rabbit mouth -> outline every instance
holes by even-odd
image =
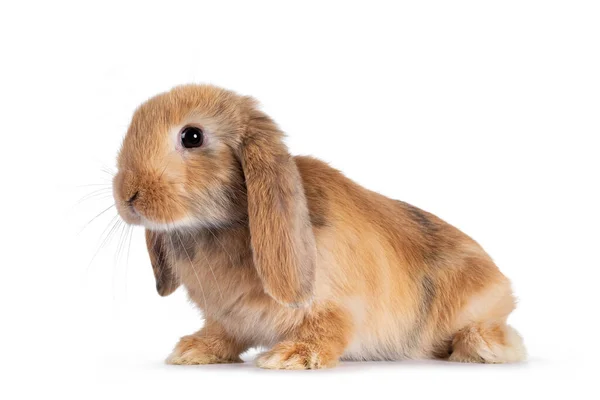
[[[121,201],[117,203],[117,209],[119,214],[123,221],[130,225],[142,226],[150,230],[157,231],[171,231],[177,229],[193,227],[198,224],[198,220],[187,214],[181,215],[170,215],[168,212],[163,215],[155,216],[147,213],[143,205],[136,204],[135,199],[130,197],[129,201]]]
[[[118,211],[121,217],[127,224],[132,225],[143,225],[143,216],[137,211],[133,205],[127,205],[123,207],[118,207]]]
[[[133,205],[129,205],[128,208],[129,213],[135,218],[139,220],[141,220],[142,215],[138,213],[138,212]]]

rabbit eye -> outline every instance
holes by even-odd
[[[185,127],[181,132],[181,141],[182,145],[186,148],[196,148],[201,146],[203,142],[203,133],[201,129],[196,127]]]

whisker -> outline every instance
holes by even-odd
[[[75,203],[71,209],[72,210],[76,207],[78,206],[85,201],[93,199],[103,199],[112,197],[111,191],[110,188],[101,188],[85,195],[79,200]]]
[[[123,221],[119,219],[118,213],[112,219],[104,230],[101,235],[101,243],[99,247],[94,254],[87,267],[88,271],[94,260],[102,248],[109,242],[112,235],[116,227]],[[106,235],[102,241],[102,235],[103,237],[108,230],[108,232]]]
[[[101,188],[93,190],[93,191],[83,196],[82,199],[84,199],[95,194],[100,193],[104,193],[111,192],[111,188],[109,187],[101,187]]]
[[[78,233],[78,235],[81,234],[84,229],[92,223],[92,222],[105,213],[113,207],[115,207],[115,204],[113,204],[111,205],[102,211],[85,224]]]
[[[161,245],[163,249],[166,245],[163,241],[158,234],[153,234],[152,237],[152,242],[151,249],[155,248],[159,240],[161,240]],[[161,282],[162,281],[163,273],[163,269],[159,267],[158,271],[159,273],[157,277],[156,275],[157,282]],[[171,277],[172,284],[174,284],[174,278],[173,273]]]
[[[175,249],[173,243],[171,236],[172,231],[176,228],[175,227],[172,221],[169,223],[168,221],[167,225],[168,231],[164,234],[168,237],[171,244],[172,254],[171,253],[172,259],[176,258],[174,254]],[[177,277],[182,277],[180,269],[181,268],[178,262],[174,262],[173,265],[174,265],[176,270],[175,273],[171,273],[171,283],[173,286],[176,282]],[[161,271],[161,276],[162,274],[162,269]],[[173,224],[172,227],[170,224]]]
[[[204,300],[205,310],[206,313],[207,307],[206,296],[196,270],[192,261],[182,241],[178,231],[174,230],[179,240],[180,244],[184,250],[185,253],[190,263],[190,265],[193,271],[200,286]]]
[[[128,279],[129,259],[131,245],[133,236],[134,228],[133,226],[129,225],[128,226],[128,233],[129,237],[128,242],[126,257],[125,276],[125,294],[127,294]]]
[[[212,265],[205,254],[201,252],[202,255],[204,259],[208,265],[216,285],[220,296],[221,300],[223,300],[223,295],[217,278],[212,267]],[[183,204],[180,199],[173,196],[169,193],[166,195],[175,203],[183,206]],[[190,234],[196,246],[199,247],[199,244],[196,239],[193,232],[190,233]],[[230,258],[231,260],[231,256],[228,254]],[[195,269],[194,272],[196,272]],[[181,242],[181,237],[180,240]],[[233,260],[232,263],[233,265]]]
[[[168,166],[169,161],[168,163],[167,161],[167,163],[160,174],[158,179],[160,180],[162,177]]]
[[[216,277],[211,264],[207,256],[203,254],[206,261],[209,266],[210,269],[212,274],[215,281],[215,283],[219,292],[221,300],[223,300],[223,295]],[[207,229],[211,234],[218,242],[229,257],[232,264],[233,266],[233,260],[231,256],[227,251],[215,234],[214,234],[210,228]],[[197,243],[195,238],[192,233],[192,238],[198,247],[198,243]]]
[[[117,276],[119,260],[121,259],[124,240],[123,241],[124,236],[127,226],[126,224],[120,224],[120,230],[119,241],[117,245],[117,249],[115,255],[113,266],[112,271],[113,269],[112,289],[113,295],[113,299],[116,299]]]
[[[119,237],[119,241],[117,246],[117,250],[115,256],[115,265],[119,261],[122,255],[122,249],[124,242],[124,237],[127,226],[122,224],[121,229],[121,231]]]
[[[91,184],[77,185],[74,187],[80,188],[84,187],[97,186],[104,186],[109,187],[107,186],[112,186],[112,183],[108,182],[109,183],[97,183]]]
[[[110,171],[108,168],[104,167],[106,168],[102,168],[101,171],[107,174],[112,177],[114,177],[116,174],[116,172]]]

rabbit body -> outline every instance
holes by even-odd
[[[442,358],[456,361],[497,363],[523,360],[525,353],[521,338],[505,321],[515,305],[510,284],[481,247],[464,233],[423,210],[362,188],[325,163],[309,157],[290,157],[281,141],[281,133],[271,119],[258,110],[252,100],[218,88],[192,85],[177,88],[150,100],[136,112],[119,159],[120,168],[114,184],[119,211],[126,221],[146,226],[146,238],[159,293],[166,296],[182,284],[205,317],[205,325],[199,332],[182,338],[167,361],[174,364],[199,364],[240,361],[239,355],[252,346],[270,349],[258,357],[257,364],[263,368],[294,369],[332,367],[340,360],[393,360],[411,358]],[[177,137],[183,126],[197,123],[209,136],[205,148],[192,153],[160,138]],[[153,142],[140,134],[143,130],[157,132]]]

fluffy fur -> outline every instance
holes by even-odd
[[[196,333],[182,338],[167,361],[174,364],[202,364],[240,361],[239,354],[254,346],[270,349],[256,359],[259,367],[281,369],[310,369],[334,366],[340,360],[392,360],[408,358],[446,358],[454,361],[498,363],[524,360],[525,352],[520,336],[505,323],[515,304],[509,282],[474,240],[430,213],[364,189],[324,163],[309,157],[291,157],[282,140],[283,133],[252,99],[209,85],[182,85],[148,100],[135,112],[118,158],[118,172],[114,180],[114,196],[119,213],[127,223],[145,225],[147,243],[159,294],[168,295],[183,283],[190,297],[205,314],[205,326]],[[184,126],[198,126],[206,134],[201,148],[183,149],[179,134]]]

